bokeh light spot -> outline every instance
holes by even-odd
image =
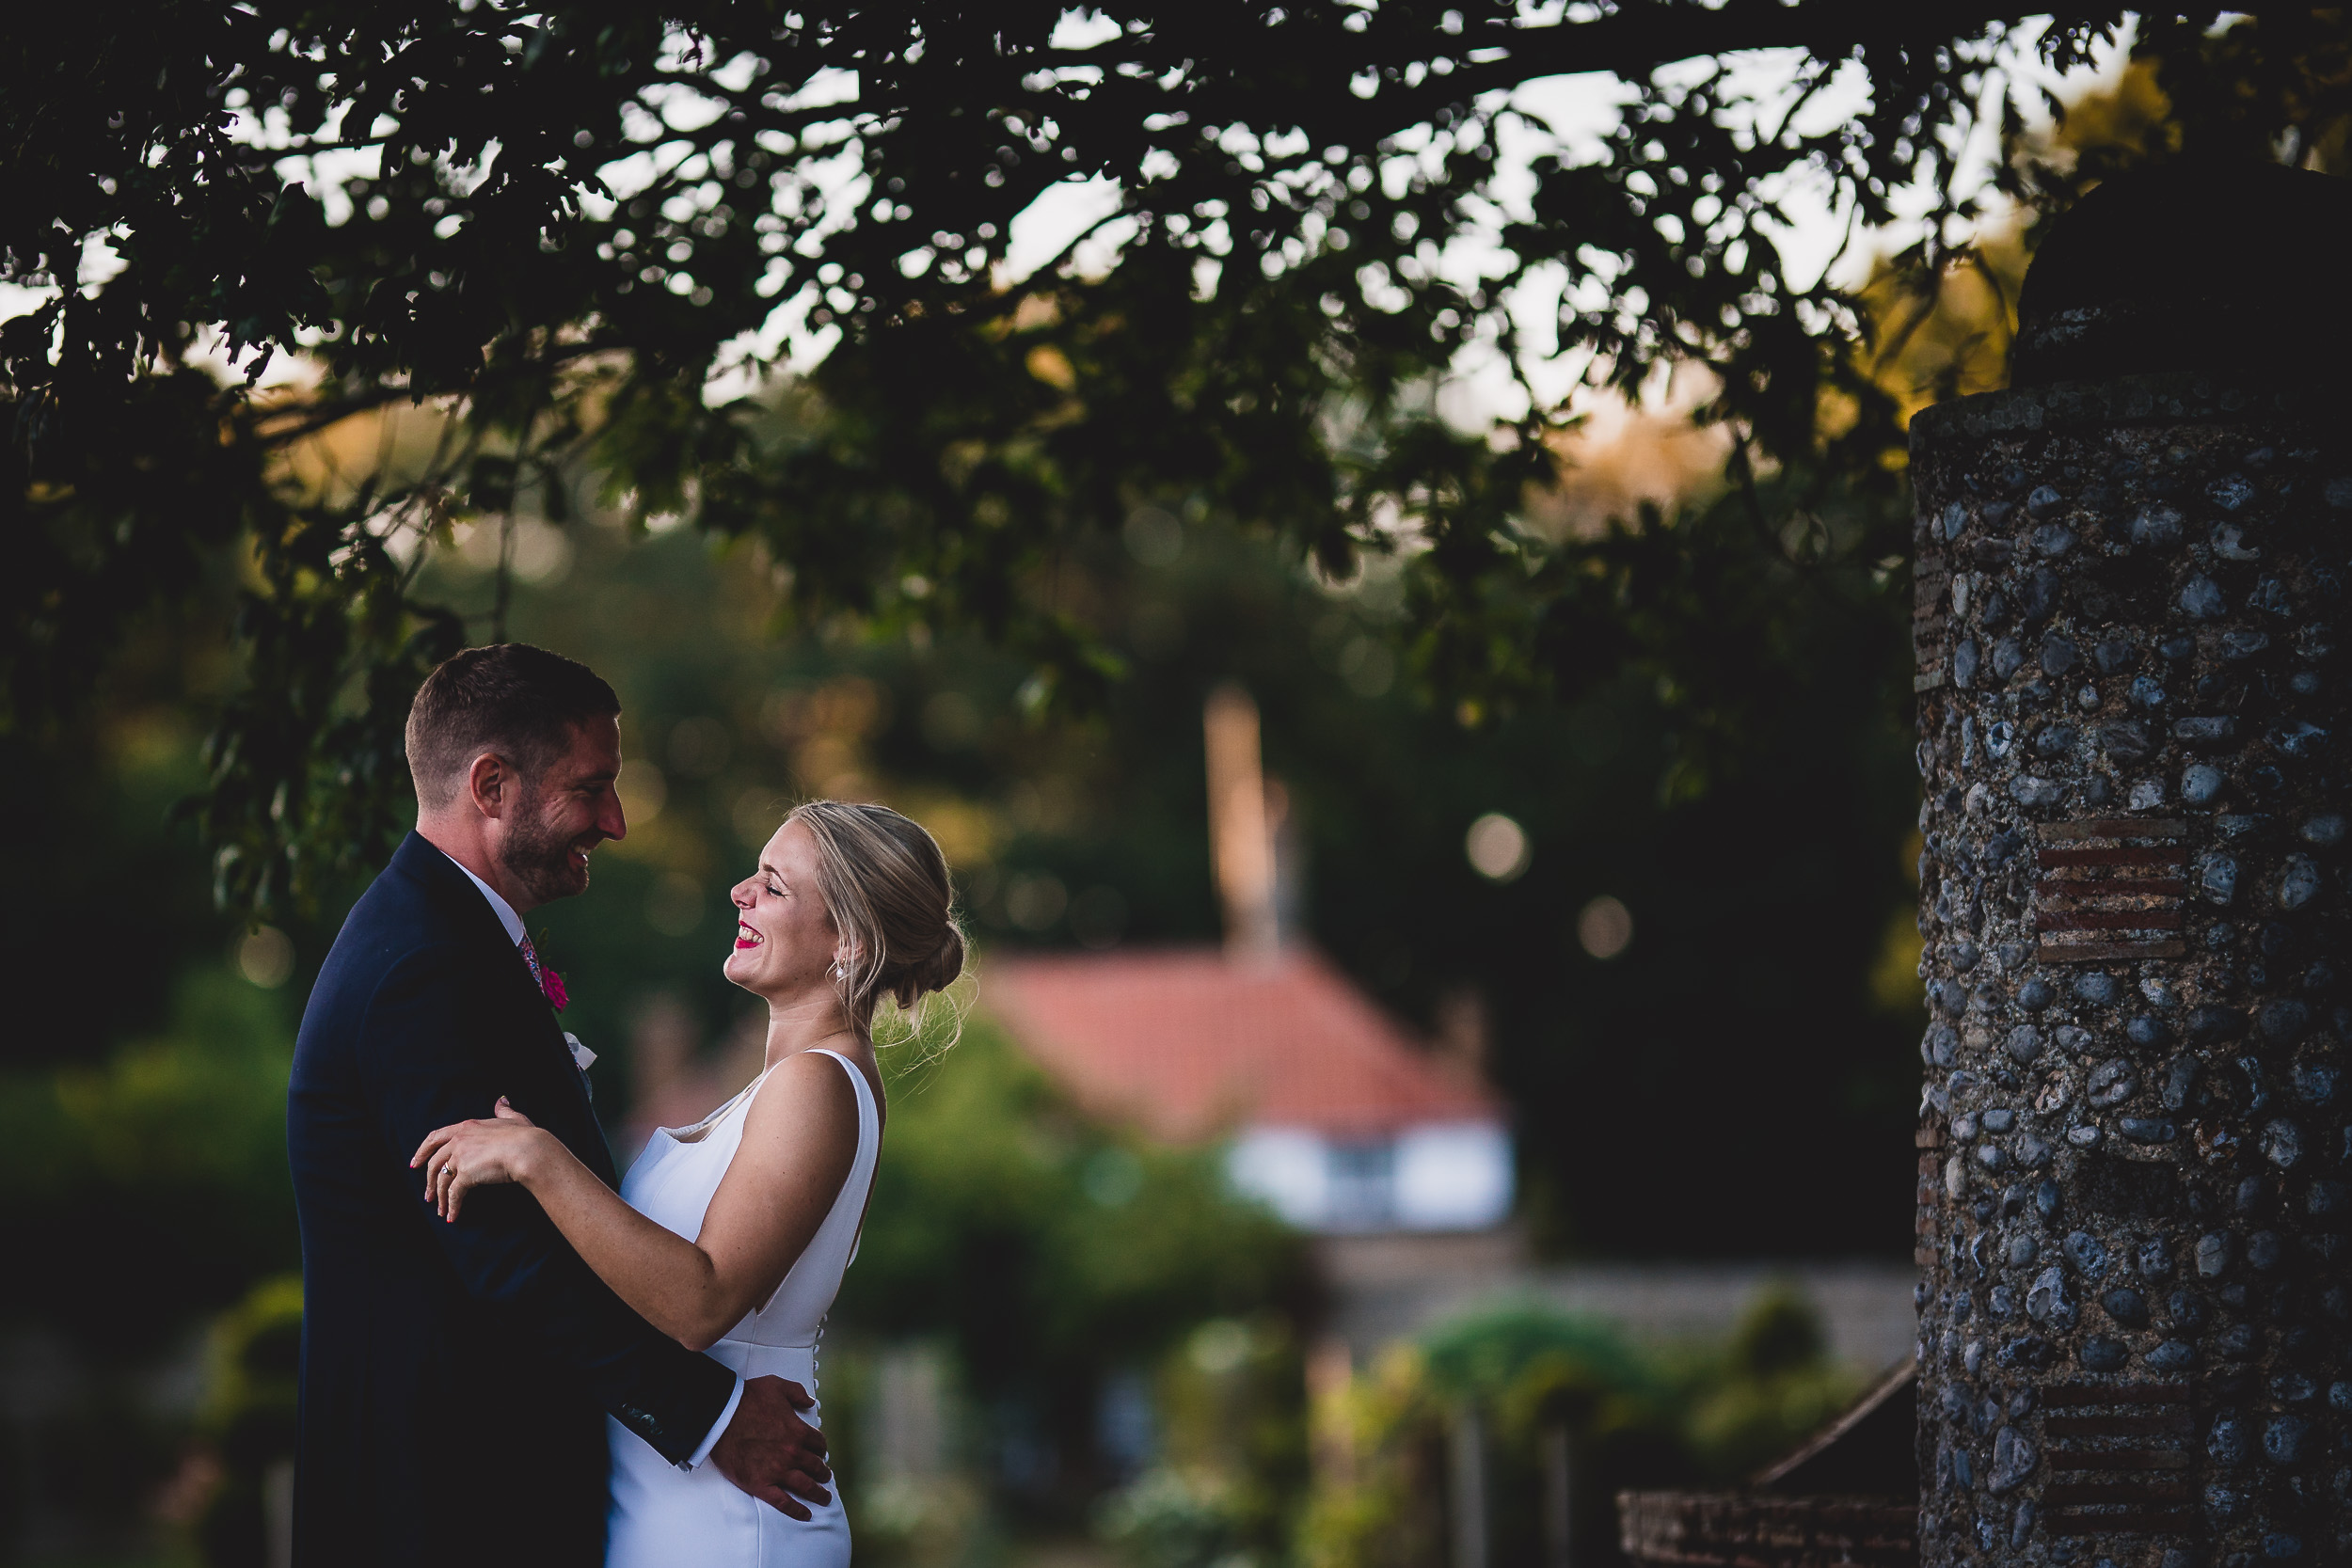
[[[1471,866],[1483,876],[1497,882],[1508,882],[1524,874],[1532,861],[1532,844],[1526,832],[1514,818],[1499,813],[1489,813],[1474,820],[1465,837],[1465,851]]]
[[[275,989],[285,984],[292,974],[294,964],[294,949],[290,938],[277,927],[262,927],[242,939],[234,949],[237,969],[250,983],[262,989]]]
[[[1633,937],[1634,924],[1627,906],[1614,896],[1601,895],[1591,900],[1580,913],[1577,925],[1578,942],[1590,956],[1604,960],[1613,958],[1629,946]]]

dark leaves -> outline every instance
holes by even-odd
[[[1882,8],[1825,38],[1815,8],[1640,0],[1597,17],[1531,25],[1504,3],[1115,6],[1071,32],[1058,5],[775,9],[729,0],[643,7],[258,2],[57,10],[46,46],[0,56],[0,277],[88,284],[0,331],[20,576],[3,591],[13,721],[53,712],[119,627],[241,532],[254,542],[256,584],[241,633],[252,686],[223,720],[203,821],[223,851],[230,897],[278,895],[373,853],[402,788],[392,717],[434,657],[485,630],[408,596],[416,537],[459,517],[557,506],[575,484],[762,543],[789,570],[800,613],[974,626],[1034,658],[1056,701],[1100,701],[1117,667],[1056,567],[1070,544],[1168,498],[1268,531],[1335,577],[1370,553],[1414,550],[1415,637],[1429,677],[1452,694],[1533,690],[1662,642],[1651,590],[1740,595],[1740,552],[1861,589],[1892,548],[1878,523],[1901,461],[1901,410],[1872,377],[1872,315],[1826,280],[1792,278],[1773,239],[1788,181],[1820,179],[1866,230],[1925,192],[1931,239],[1901,263],[1931,287],[1965,256],[1941,248],[1975,209],[1954,190],[1955,154],[1980,112],[2013,113],[1994,62],[2016,18],[1958,3]],[[1563,356],[1626,391],[1680,366],[1714,379],[1702,417],[1733,431],[1735,506],[1711,534],[1647,519],[1568,548],[1523,536],[1523,498],[1547,481],[1558,417],[1520,361]],[[2245,78],[2255,95],[2210,116],[2244,139],[2309,110],[2285,48],[2249,51],[2206,11],[2140,23],[2201,103]],[[1598,161],[1539,157],[1524,195],[1496,190],[1503,140],[1551,136],[1508,92],[1537,76],[1614,70],[1632,94]],[[399,400],[450,412],[440,450],[318,496],[292,486],[280,452],[322,430]],[[1070,250],[1024,286],[1006,284],[1015,218],[1064,181],[1115,182],[1116,266],[1080,277]],[[807,385],[766,403],[713,403],[705,389],[786,301],[834,345]],[[1489,434],[1441,422],[1432,397],[1467,345],[1491,343],[1527,386],[1527,413]],[[279,355],[322,367],[315,388],[243,400],[178,367],[204,331],[218,331],[249,382]],[[1793,94],[1763,104],[1725,70],[1661,67],[1768,46],[1801,52]],[[2053,64],[2114,35],[2121,13],[2072,12],[2041,35]],[[1802,111],[1855,63],[1873,86],[1864,109],[1824,127]],[[1565,281],[1555,331],[1523,341],[1511,298]],[[1455,239],[1497,230],[1502,246],[1483,275],[1439,264]],[[2339,48],[2332,23],[2292,21],[2294,49]],[[1740,699],[1737,684],[1689,676],[1692,705]]]

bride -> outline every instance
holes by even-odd
[[[908,1010],[958,977],[964,958],[945,857],[927,830],[885,807],[824,800],[797,806],[762,850],[756,871],[732,890],[739,925],[723,973],[769,1005],[764,1071],[731,1101],[692,1128],[658,1131],[616,1195],[563,1146],[501,1100],[495,1118],[456,1123],[430,1133],[410,1163],[427,1168],[427,1198],[453,1223],[470,1187],[514,1181],[530,1191],[585,1262],[643,1318],[690,1349],[706,1351],[745,1378],[772,1373],[818,1393],[817,1349],[825,1316],[854,1251],[879,1153],[883,1097],[869,1030],[880,996]],[[763,1502],[739,1490],[713,1466],[675,1468],[616,1422],[609,1424],[612,1474],[607,1568],[707,1562],[763,1568],[846,1568],[851,1552],[838,1495],[812,1510],[780,1490]]]

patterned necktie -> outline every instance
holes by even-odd
[[[529,938],[526,934],[520,940],[518,945],[519,951],[543,996],[547,993],[546,980],[540,961]]]
[[[568,1006],[568,997],[560,973],[543,967],[528,939],[524,938],[518,943],[518,948],[536,982],[542,996],[559,1015]]]

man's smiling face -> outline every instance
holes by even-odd
[[[523,785],[512,815],[501,818],[496,854],[501,864],[539,904],[579,895],[589,886],[589,853],[599,842],[624,838],[628,828],[614,785],[622,764],[617,718],[601,717],[572,726],[569,746]]]

